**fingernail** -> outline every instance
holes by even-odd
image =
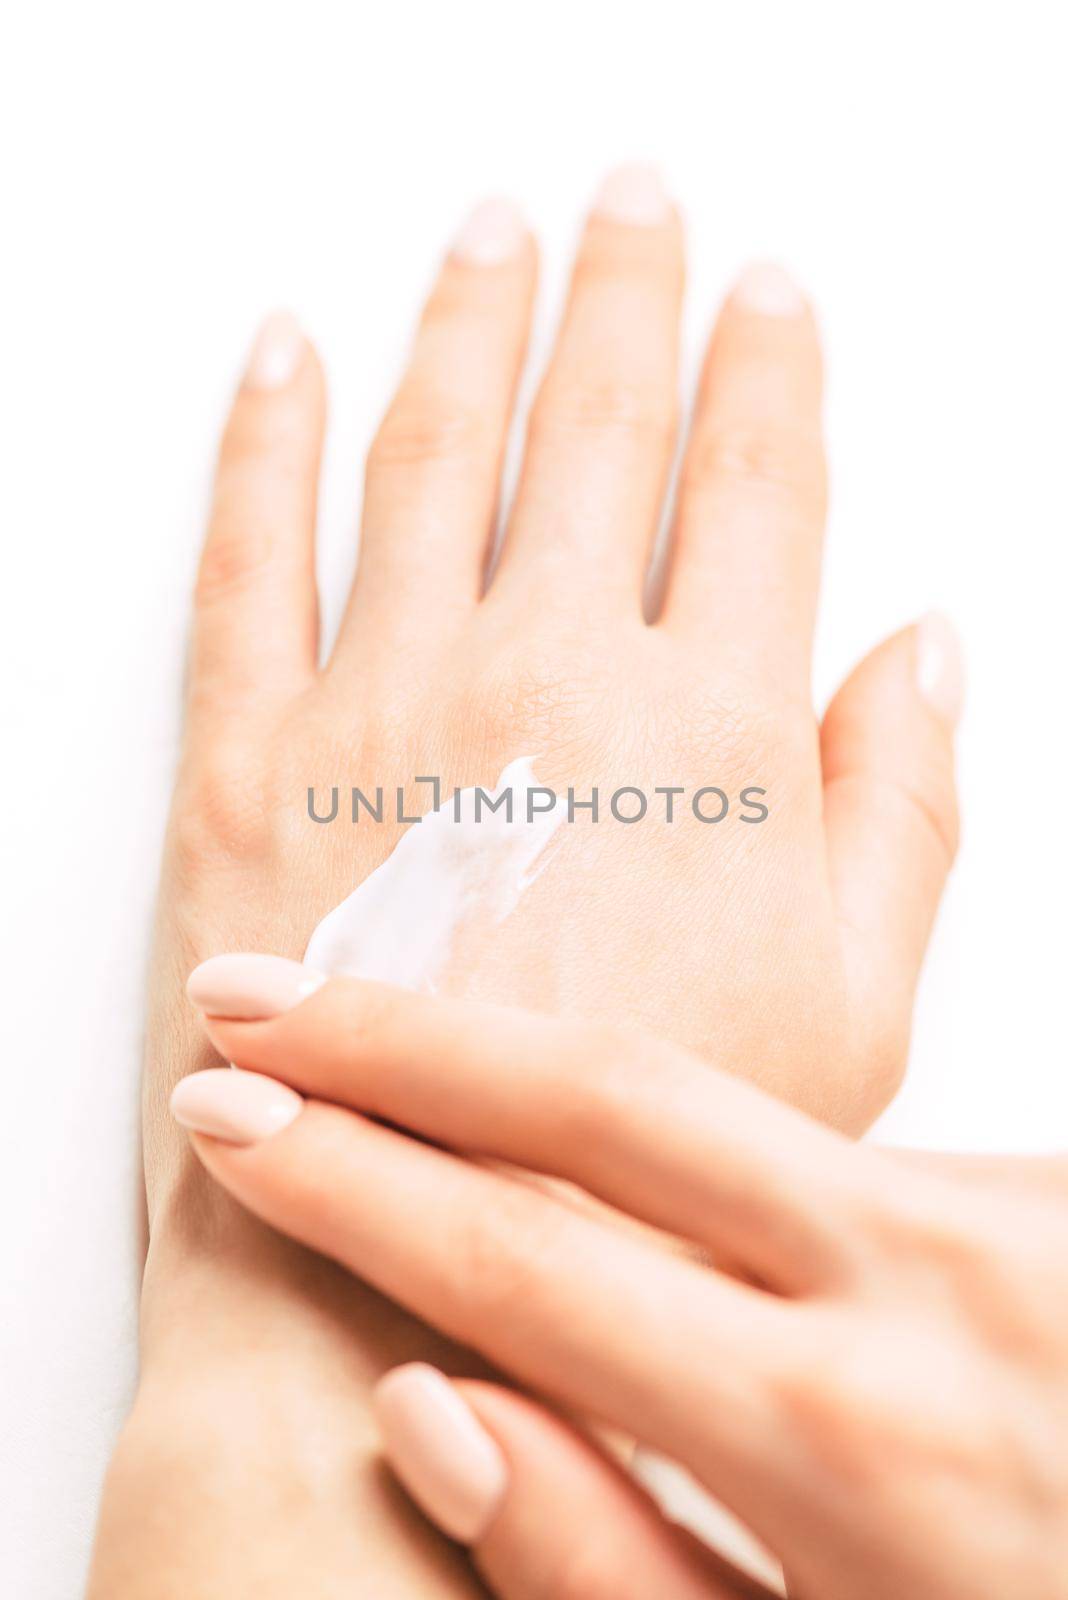
[[[449,1537],[468,1544],[481,1537],[493,1519],[507,1486],[507,1466],[502,1452],[449,1381],[437,1370],[419,1362],[393,1369],[374,1389],[374,1407],[386,1453],[395,1472],[420,1507]]]
[[[208,959],[193,970],[187,982],[187,994],[194,1004],[208,1015],[237,1020],[266,1020],[294,1008],[326,982],[326,976],[292,960],[276,956],[255,954],[227,954]]]
[[[919,621],[915,630],[915,666],[917,687],[920,693],[938,716],[952,727],[958,723],[963,708],[965,687],[963,653],[957,631],[946,616],[933,611]]]
[[[289,311],[278,311],[268,316],[262,324],[255,338],[246,368],[245,385],[256,390],[270,391],[284,387],[294,378],[303,357],[306,340],[296,319]]]
[[[304,1107],[304,1100],[289,1087],[263,1075],[237,1068],[220,1068],[201,1071],[183,1078],[171,1093],[170,1106],[175,1119],[185,1127],[242,1146],[255,1144],[276,1134],[292,1123]]]
[[[454,238],[452,249],[454,255],[472,265],[491,266],[503,264],[519,254],[527,235],[527,228],[522,215],[512,202],[502,197],[493,197],[482,202],[474,208]]]
[[[659,172],[649,164],[631,163],[619,167],[605,177],[595,199],[593,209],[596,215],[611,221],[633,226],[655,226],[665,223],[671,215],[671,202]]]
[[[733,292],[734,301],[748,312],[770,317],[789,318],[800,316],[805,310],[806,300],[798,284],[784,268],[771,262],[754,262],[745,268],[738,279]]]

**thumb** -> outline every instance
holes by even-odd
[[[963,701],[963,665],[957,634],[945,617],[932,614],[878,646],[852,673],[828,707],[821,731],[825,823],[831,883],[840,921],[850,992],[857,1012],[876,1032],[864,1040],[874,1058],[884,1061],[884,1098],[894,1091],[904,1063],[914,990],[934,917],[957,849],[958,825],[953,740]]]
[[[449,1536],[469,1546],[473,1562],[497,1600],[547,1600],[554,1596],[581,1594],[585,1600],[713,1600],[769,1600],[770,1592],[737,1573],[691,1536],[663,1519],[651,1498],[587,1437],[531,1400],[500,1386],[472,1380],[452,1381],[430,1366],[416,1362],[393,1370],[377,1385],[375,1407],[388,1461],[426,1515]]]

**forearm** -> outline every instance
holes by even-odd
[[[481,1592],[466,1561],[407,1505],[380,1466],[368,1401],[371,1382],[399,1353],[428,1353],[433,1345],[449,1360],[444,1344],[373,1293],[237,1212],[223,1213],[211,1200],[215,1249],[192,1256],[185,1240],[155,1239],[146,1272],[140,1389],[106,1478],[88,1600],[218,1600],[356,1597],[465,1596]]]
[[[276,1395],[266,1416],[256,1390],[237,1397],[227,1388],[227,1408],[244,1437],[220,1445],[209,1400],[176,1396],[159,1405],[146,1394],[128,1423],[107,1479],[89,1593],[90,1600],[225,1600],[254,1595],[260,1600],[289,1600],[296,1594],[327,1600],[365,1596],[462,1596],[477,1592],[462,1560],[406,1506],[378,1467],[374,1443],[363,1431],[358,1407],[350,1416],[342,1403],[318,1416],[296,1395],[290,1404]],[[263,1387],[273,1383],[274,1373],[257,1374]],[[334,1434],[345,1431],[344,1449]]]

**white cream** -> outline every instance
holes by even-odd
[[[639,1447],[631,1461],[631,1471],[652,1496],[667,1519],[683,1527],[741,1571],[764,1584],[773,1595],[786,1597],[782,1565],[737,1517],[709,1494],[685,1468],[651,1450]]]
[[[432,990],[446,967],[460,931],[473,923],[499,922],[511,912],[536,873],[537,864],[566,812],[566,802],[538,788],[531,758],[520,758],[507,765],[491,795],[495,801],[510,789],[511,809],[489,810],[484,791],[472,786],[448,797],[441,807],[409,826],[389,857],[316,926],[303,959],[320,972],[386,981],[414,989]]]

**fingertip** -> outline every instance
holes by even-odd
[[[278,309],[269,313],[260,324],[250,350],[243,377],[243,387],[254,392],[271,392],[285,388],[294,380],[309,350],[309,346],[299,322],[293,312],[287,309]]]
[[[424,1513],[450,1537],[468,1545],[477,1541],[490,1525],[506,1492],[509,1468],[499,1447],[446,1375],[427,1364],[416,1362],[393,1369],[374,1387],[373,1406],[387,1459],[395,1473]]]
[[[190,974],[186,986],[187,997],[206,1017],[232,1021],[269,1020],[297,1006],[326,983],[326,975],[289,958],[255,953],[227,953],[203,960]]]
[[[634,161],[619,165],[604,177],[594,199],[591,215],[596,219],[638,228],[661,227],[671,222],[677,214],[661,172],[653,163]]]
[[[731,293],[730,302],[734,308],[747,314],[776,319],[795,320],[803,318],[810,308],[808,298],[797,281],[788,270],[776,262],[758,260],[750,263],[742,270]]]
[[[303,1098],[287,1086],[265,1075],[234,1068],[216,1068],[190,1074],[179,1081],[170,1096],[170,1110],[176,1121],[192,1132],[239,1146],[259,1143],[288,1127],[304,1109]]]
[[[453,239],[450,252],[453,259],[466,266],[483,267],[500,267],[520,262],[533,242],[527,221],[518,206],[507,196],[490,196],[477,204],[469,213]]]

